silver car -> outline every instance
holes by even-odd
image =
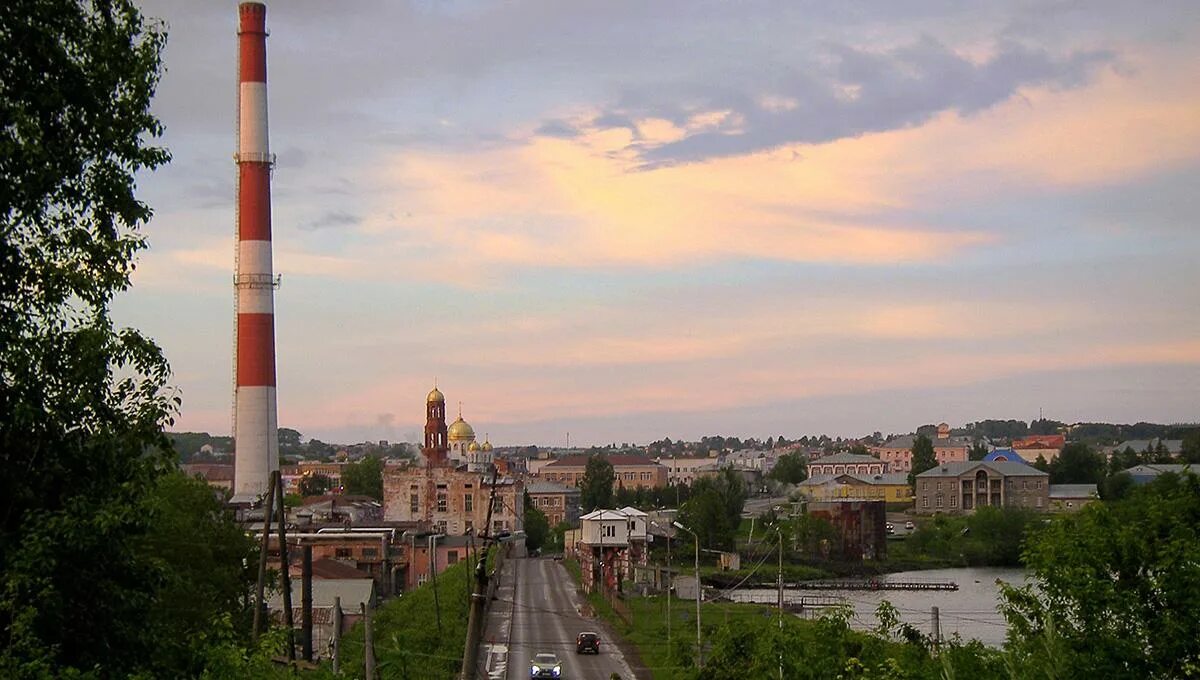
[[[561,663],[554,654],[546,653],[539,653],[533,657],[531,664],[530,675],[530,679],[550,679],[559,680],[561,677]]]

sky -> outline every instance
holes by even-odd
[[[900,434],[926,423],[1046,416],[1067,422],[1200,421],[1200,199],[1200,2],[856,0],[850,1],[383,0],[342,3],[268,2],[268,77],[273,205],[279,424],[327,441],[417,440],[433,381],[478,433],[498,445],[643,443],[664,437]],[[237,3],[154,0],[142,9],[167,24],[165,70],[153,108],[165,126],[171,165],[139,177],[139,194],[155,211],[131,289],[114,303],[114,318],[152,335],[166,351],[183,405],[172,429],[229,433],[231,422]]]

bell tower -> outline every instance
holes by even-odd
[[[427,411],[427,420],[424,431],[424,445],[422,452],[426,459],[427,466],[438,466],[445,462],[448,449],[448,435],[445,417],[445,397],[435,385],[434,389],[428,394],[426,403]]]

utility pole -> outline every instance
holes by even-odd
[[[438,631],[441,635],[442,629],[440,614],[440,605],[438,595],[436,561],[436,544],[440,534],[434,534],[429,537],[429,564],[431,575],[435,605],[435,611]]]
[[[936,606],[932,606],[931,609],[932,628],[933,646],[936,652],[940,646],[941,634],[940,629],[939,608]]]
[[[262,629],[263,611],[265,607],[264,596],[272,516],[274,512],[274,497],[275,487],[273,478],[268,487],[266,498],[263,507],[263,531],[260,549],[260,557],[256,591],[252,638],[256,642]]]
[[[312,568],[312,545],[306,543],[302,548],[302,639],[302,655],[304,660],[311,663],[313,659],[313,604],[312,581],[313,577]]]
[[[373,634],[372,617],[373,603],[367,602],[362,605],[362,609],[364,616],[364,668],[366,680],[375,680],[375,657],[373,643],[374,639]]]
[[[672,618],[672,580],[671,569],[672,565],[671,556],[671,536],[667,535],[667,587],[666,591],[667,599],[667,630],[668,654],[670,654]]]
[[[472,680],[477,676],[478,658],[478,650],[482,635],[484,620],[484,609],[487,597],[488,579],[486,570],[487,548],[487,541],[485,540],[482,551],[477,555],[478,559],[475,571],[475,589],[471,596],[467,634],[460,676],[461,680]],[[491,514],[495,499],[497,469],[493,466],[491,492],[485,528],[485,536],[490,536]]]
[[[782,576],[783,556],[784,544],[782,531],[777,524],[776,529],[779,541],[779,557],[777,583],[778,583],[778,628],[782,637],[784,602],[783,581]],[[783,680],[783,674],[782,655],[780,655],[778,668],[779,674],[779,680]]]
[[[288,638],[288,656],[289,662],[295,662],[295,635],[291,596],[290,568],[286,535],[286,514],[284,502],[284,494],[280,472],[276,469],[272,474],[272,480],[276,490],[277,500],[277,517],[279,532],[283,605],[284,609],[284,617]]]
[[[698,535],[693,531],[675,520],[672,524],[677,528],[682,529],[692,535],[695,541],[695,556],[694,567],[695,589],[696,623],[696,655],[697,667],[702,667],[703,663],[702,657],[701,634],[701,585],[699,573],[699,552],[700,548]]]
[[[333,671],[335,676],[340,674],[340,652],[341,640],[342,614],[340,596],[334,596],[333,615],[332,657]]]

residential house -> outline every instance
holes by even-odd
[[[1044,510],[1049,508],[1049,475],[1027,464],[1008,461],[972,461],[947,463],[916,475],[916,511],[924,513],[944,512],[949,513],[968,513],[980,506],[1024,507]]]
[[[444,465],[385,468],[383,477],[384,487],[383,515],[386,522],[427,522],[439,533],[455,535],[485,532],[491,488],[491,478],[487,475]],[[503,478],[496,481],[496,503],[492,510],[491,533],[523,530],[524,498],[524,483],[510,478]]]
[[[1141,464],[1125,470],[1132,478],[1135,484],[1142,485],[1150,482],[1162,474],[1166,473],[1181,474],[1188,473],[1200,475],[1200,464]]]
[[[943,422],[938,427],[936,435],[930,438],[934,451],[935,458],[938,464],[968,461],[968,451],[973,442],[968,438],[950,435],[950,426]],[[873,453],[883,460],[889,463],[891,472],[908,472],[912,470],[912,449],[918,436],[911,434],[892,438],[882,445],[872,449]]]
[[[658,457],[654,460],[668,469],[668,483],[672,485],[682,484],[689,486],[701,477],[716,475],[723,463],[723,458],[716,453],[709,455]]]
[[[837,531],[841,540],[834,544],[824,544],[821,549],[826,558],[833,557],[844,560],[855,561],[885,559],[887,550],[886,529],[886,507],[884,502],[876,500],[840,499],[809,503],[807,507],[808,516],[827,520]]]
[[[1051,510],[1073,512],[1091,503],[1099,500],[1097,484],[1057,484],[1049,486],[1049,500]]]
[[[215,464],[193,463],[180,465],[183,472],[187,476],[200,478],[214,488],[232,491],[234,467],[232,464]]]
[[[312,585],[313,646],[314,656],[319,659],[332,657],[332,649],[335,603],[339,604],[342,611],[341,625],[343,633],[348,632],[361,620],[364,606],[373,606],[376,595],[374,581],[369,578],[321,578],[317,576],[315,563]],[[290,583],[292,616],[295,627],[299,627],[303,617],[302,584],[297,578]],[[283,602],[281,593],[276,592],[268,598],[267,607],[273,618],[282,619]]]
[[[585,589],[592,591],[602,584],[605,590],[619,591],[625,579],[632,579],[634,567],[647,565],[647,539],[648,519],[647,514],[634,508],[624,508],[620,510],[599,509],[582,516],[580,529],[568,533],[566,551],[579,561]]]

